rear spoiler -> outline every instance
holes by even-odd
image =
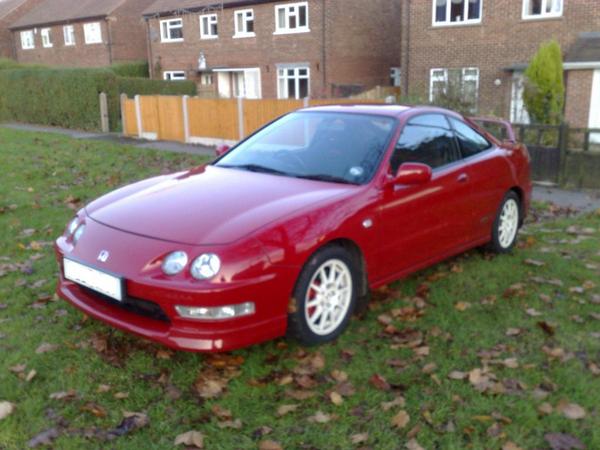
[[[501,141],[509,142],[515,144],[517,143],[516,136],[511,123],[505,120],[496,118],[476,117],[469,117],[468,119],[477,125],[481,128],[488,134]],[[488,129],[491,124],[493,126],[490,128],[500,128],[500,136],[496,136],[489,131]]]

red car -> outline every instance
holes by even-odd
[[[366,304],[369,291],[471,248],[485,245],[499,253],[511,251],[530,202],[529,154],[524,146],[511,142],[500,142],[468,119],[451,111],[428,107],[374,106],[335,106],[306,109],[285,116],[263,128],[209,164],[184,172],[150,179],[121,188],[91,203],[79,212],[55,244],[61,270],[58,294],[86,313],[113,326],[181,350],[213,352],[232,350],[288,334],[309,345],[335,339],[346,327],[353,313]]]

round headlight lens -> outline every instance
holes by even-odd
[[[73,235],[73,244],[75,244],[79,241],[85,230],[85,224],[81,224],[76,230]]]
[[[171,276],[175,275],[179,273],[184,269],[188,262],[188,257],[186,253],[182,251],[177,251],[168,255],[164,260],[162,264],[162,269],[165,274]]]
[[[79,219],[80,218],[76,217],[68,224],[67,229],[67,233],[68,231],[69,236],[72,236],[76,230],[78,225],[79,225]]]
[[[221,267],[221,262],[218,256],[214,254],[204,254],[199,257],[195,259],[191,267],[191,273],[193,277],[200,280],[204,280],[212,278],[217,275]]]

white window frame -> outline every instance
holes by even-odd
[[[434,102],[434,82],[444,82],[447,89],[448,81],[448,76],[449,68],[434,68],[430,70],[430,73],[429,101]],[[476,81],[476,88],[477,98],[479,97],[480,77],[480,71],[478,67],[466,67],[462,68],[450,69],[453,70],[462,70],[462,81]],[[470,71],[476,71],[476,75],[466,75]]]
[[[255,20],[254,9],[244,9],[242,10],[236,10],[234,13],[234,23],[235,31],[234,38],[243,38],[254,37],[256,36],[255,31],[249,32],[247,30],[247,23],[250,21],[254,22]],[[238,24],[238,16],[243,16],[243,21],[244,29],[240,31]],[[247,17],[249,13],[252,17]]]
[[[51,38],[51,29],[49,28],[44,28],[40,30],[40,34],[42,43],[43,48],[52,48],[53,44]]]
[[[309,23],[309,7],[308,2],[301,2],[297,3],[292,3],[281,5],[275,5],[275,30],[274,34],[286,34],[305,33],[310,32]],[[290,17],[295,17],[298,25],[300,15],[299,11],[302,6],[306,9],[306,25],[300,27],[299,25],[294,28],[290,28]],[[280,10],[284,11],[285,26],[280,26],[279,19]]]
[[[165,43],[180,42],[184,41],[184,37],[178,38],[172,38],[170,33],[172,29],[176,29],[181,28],[183,36],[183,18],[176,18],[174,19],[168,19],[160,21],[160,28],[161,42]],[[175,26],[174,23],[178,23]]]
[[[84,31],[84,36],[85,44],[89,45],[92,44],[102,44],[102,27],[100,22],[91,22],[83,25]]]
[[[163,79],[166,81],[182,81],[187,80],[186,72],[182,70],[180,71],[164,71],[163,74]]]
[[[63,31],[64,45],[67,46],[72,46],[76,45],[75,30],[74,25],[66,25],[64,26],[63,27]]]
[[[299,88],[301,79],[306,79],[308,82],[307,91],[307,96],[310,97],[311,89],[311,85],[310,68],[308,64],[297,65],[285,65],[277,67],[277,83],[278,99],[293,99],[300,100],[299,94],[300,90]],[[296,94],[294,98],[290,97],[287,91],[287,83],[285,85],[285,89],[282,91],[281,84],[281,80],[285,80],[287,81],[290,79],[295,79],[295,86]],[[307,71],[307,75],[303,76],[299,75],[299,71],[304,69]],[[288,74],[288,70],[294,70],[294,76],[291,78]]]
[[[200,38],[204,40],[213,39],[218,39],[218,14],[205,14],[200,16]],[[217,28],[217,33],[212,35],[212,27],[214,24]],[[205,28],[205,19],[207,25],[208,29]]]
[[[523,20],[536,20],[562,17],[564,9],[565,0],[541,0],[541,14],[528,14],[529,7],[531,0],[523,0],[523,5],[522,16]],[[548,1],[560,1],[560,10],[551,12],[550,13],[546,12]]]
[[[402,72],[400,67],[392,67],[390,70],[390,80],[394,80],[392,86],[396,87],[400,87],[401,86],[402,78]]]
[[[446,21],[436,21],[437,5],[437,0],[432,0],[432,24],[434,27],[457,26],[465,25],[480,24],[482,20],[483,12],[483,4],[484,0],[480,1],[479,19],[467,19],[469,14],[470,4],[469,0],[465,0],[464,13],[463,20],[455,22],[451,21],[451,8],[452,0],[446,0]]]
[[[20,32],[21,44],[21,48],[24,50],[35,49],[35,38],[34,31],[32,30],[25,30]]]

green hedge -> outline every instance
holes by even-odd
[[[118,130],[120,126],[120,93],[125,93],[130,97],[140,94],[195,95],[197,90],[193,82],[170,82],[137,78],[126,78],[118,77],[109,69],[51,69],[29,68],[0,70],[0,121],[13,121],[93,131],[100,129],[99,94],[104,91],[108,96],[109,118],[112,130]]]
[[[149,78],[149,67],[147,61],[135,61],[133,62],[129,62],[117,63],[113,64],[110,68],[117,76],[121,77],[144,78]]]

